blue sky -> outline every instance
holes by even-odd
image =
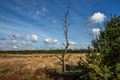
[[[16,49],[14,50],[25,49],[55,49],[59,48],[60,49],[64,47],[64,36],[62,28],[63,27],[62,22],[65,12],[68,6],[70,7],[70,15],[69,20],[71,24],[69,27],[69,38],[70,48],[85,48],[89,45],[91,40],[94,36],[99,35],[99,33],[100,29],[104,29],[103,25],[105,21],[109,19],[110,15],[110,14],[115,15],[113,14],[120,15],[120,8],[119,3],[120,5],[120,0],[0,0],[0,50],[11,50]]]

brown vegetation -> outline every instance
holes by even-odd
[[[50,70],[53,71],[58,70],[56,71],[61,71],[61,66],[60,66],[61,64],[59,60],[55,55],[56,54],[0,54],[0,80],[53,80],[48,74],[48,73]],[[85,54],[67,54],[65,60],[66,58],[66,64],[69,64],[76,65],[79,60],[82,59],[80,60],[85,60]]]

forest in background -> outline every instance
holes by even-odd
[[[56,50],[30,50],[16,51],[0,51],[0,54],[59,54],[63,53],[64,50],[58,50],[60,49]],[[87,53],[88,51],[88,49],[73,49],[75,50],[70,49],[69,48],[68,53]]]

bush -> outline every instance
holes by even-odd
[[[99,37],[100,38],[96,38],[98,39],[92,41],[92,45],[93,49],[89,48],[89,53],[87,55],[87,60],[81,63],[80,61],[78,64],[80,69],[84,71],[82,72],[85,72],[88,80],[120,80],[120,16],[116,17],[117,16],[113,17],[112,17],[110,21],[106,22],[105,26],[105,30],[103,31],[101,31],[101,33]]]

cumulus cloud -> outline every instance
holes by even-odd
[[[35,42],[38,40],[38,35],[33,34],[32,36],[31,34],[31,39],[34,43]]]
[[[0,39],[0,50],[15,50],[24,49],[28,47],[30,47],[33,42],[30,40],[29,41],[23,40],[19,39],[21,40],[17,39],[6,39],[8,40],[3,40],[1,41]],[[18,38],[17,36],[16,38]],[[19,38],[20,38],[20,37],[19,36]],[[34,41],[34,40],[33,39],[33,41]]]
[[[16,33],[12,35],[14,39],[21,39],[25,38],[25,36],[17,33]]]
[[[35,42],[38,40],[39,36],[35,34],[31,34],[33,35],[26,35],[25,39],[28,40]]]
[[[100,23],[104,22],[105,18],[106,18],[105,14],[104,14],[100,12],[97,12],[95,13],[91,16],[89,20],[90,20],[91,23]]]
[[[28,42],[24,41],[16,45],[20,46],[19,47],[25,46],[29,46],[33,43],[26,41]]]
[[[92,31],[92,35],[95,36],[99,36],[100,32],[100,28],[93,28]]]
[[[46,44],[57,44],[58,42],[58,40],[57,39],[47,38],[44,40],[45,45]]]
[[[69,46],[75,46],[76,44],[76,42],[74,41],[69,41]],[[66,42],[64,42],[63,45],[66,45]]]
[[[13,44],[16,44],[16,40],[13,40],[9,43]]]
[[[69,41],[69,49],[75,49],[76,47],[76,42],[74,41]],[[65,46],[65,43],[64,44]]]
[[[69,42],[70,46],[75,46],[76,44],[76,42],[72,41]]]
[[[13,47],[14,49],[18,48],[15,44]]]
[[[27,35],[17,34],[16,33],[12,35],[14,39],[17,39],[28,40],[35,42],[38,40],[39,36],[35,34],[29,35]]]

